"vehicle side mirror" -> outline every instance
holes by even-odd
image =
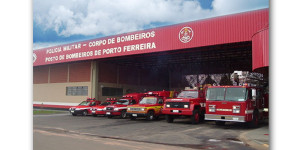
[[[256,98],[256,89],[252,89],[252,99],[255,100]]]

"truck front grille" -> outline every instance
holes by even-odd
[[[141,108],[130,108],[131,111],[141,111]]]
[[[169,103],[171,109],[172,108],[184,108],[184,105],[188,105],[188,109],[189,107],[189,102],[166,102],[167,106]]]

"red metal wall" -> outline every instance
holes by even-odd
[[[88,82],[90,81],[91,69],[91,62],[80,62],[76,63],[73,63],[69,64],[69,82]]]
[[[50,83],[62,83],[67,82],[68,74],[68,64],[56,64],[58,65],[54,65],[50,66]]]
[[[269,24],[269,9],[263,9],[254,11],[231,15],[213,18],[180,24],[134,32],[85,41],[36,50],[34,51],[34,55],[37,55],[33,65],[36,66],[59,63],[83,60],[95,59],[128,55],[165,51],[182,49],[227,43],[232,43],[246,41],[251,41],[254,34],[265,27]],[[136,50],[128,51],[127,49],[133,45],[137,45],[141,47],[146,43],[151,44],[151,47],[140,50]],[[191,38],[191,40],[187,42],[183,42],[180,40],[185,32],[180,32],[184,29],[187,29],[187,32]],[[116,40],[126,36],[130,37],[128,41],[120,42]],[[139,38],[143,35],[149,35],[149,38]],[[111,53],[107,53],[108,49],[112,49]],[[94,46],[95,43],[103,43]],[[114,52],[114,48],[119,49]],[[133,40],[130,39],[134,36]]]
[[[33,70],[33,84],[37,84],[48,83],[48,82],[49,66],[37,66],[39,67],[34,67]]]
[[[256,33],[252,38],[252,70],[254,70],[260,68],[269,66],[269,29],[268,27]]]

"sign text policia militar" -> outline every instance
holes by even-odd
[[[45,57],[45,62],[51,62],[58,61],[75,59],[80,58],[96,56],[113,54],[120,53],[124,53],[132,51],[143,50],[153,49],[157,48],[155,42],[145,42],[132,45],[118,46],[114,46],[116,47],[112,46],[117,43],[122,43],[132,41],[138,41],[138,40],[154,38],[155,36],[155,31],[150,31],[152,32],[145,32],[128,35],[127,35],[105,39],[90,41],[87,43],[80,43],[63,46],[54,48],[50,48],[46,50],[46,55],[56,54],[58,55],[53,56]],[[94,47],[98,48],[99,46],[99,49],[93,50],[89,50],[81,52],[76,52],[68,54],[60,54],[60,53],[84,48],[85,47],[90,48]],[[111,47],[107,48],[102,48],[101,50],[101,46],[108,46],[106,45],[111,45]]]

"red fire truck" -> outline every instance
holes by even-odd
[[[94,106],[96,106],[100,104],[101,102],[97,100],[94,98],[87,98],[87,100],[83,101],[77,106],[69,108],[69,112],[74,116],[78,116],[76,115],[80,114],[84,116],[92,114],[91,108]]]
[[[207,86],[191,88],[187,87],[177,96],[177,98],[168,99],[166,100],[162,110],[162,114],[165,114],[167,123],[172,123],[175,118],[190,117],[193,124],[196,124],[203,120],[204,120],[205,108],[205,90],[208,85],[205,85]]]
[[[115,103],[116,102],[116,98],[107,98],[105,102],[101,103],[100,105],[94,106],[92,108],[92,115],[95,117],[99,115],[105,115],[106,112],[103,110],[107,105],[111,105]]]
[[[150,91],[146,93],[145,92],[145,97],[138,103],[140,104],[132,105],[127,107],[127,115],[130,116],[131,120],[135,120],[138,117],[144,117],[148,120],[154,120],[155,118],[158,119],[161,114],[161,110],[163,106],[164,102],[167,98],[171,98],[177,95],[178,93],[179,92],[171,91]]]
[[[132,93],[124,96],[120,99],[115,102],[114,104],[106,106],[103,110],[104,110],[106,115],[108,118],[112,118],[114,116],[119,116],[123,119],[126,118],[126,114],[127,108],[128,105],[132,105],[137,103],[146,95],[143,93]]]
[[[215,120],[217,125],[223,125],[227,122],[243,122],[248,123],[252,127],[257,127],[260,121],[268,117],[268,113],[263,112],[268,110],[268,97],[264,96],[264,88],[261,87],[259,83],[254,84],[252,83],[244,83],[240,86],[234,85],[236,86],[212,86],[207,89],[206,100],[206,109],[205,120]]]

